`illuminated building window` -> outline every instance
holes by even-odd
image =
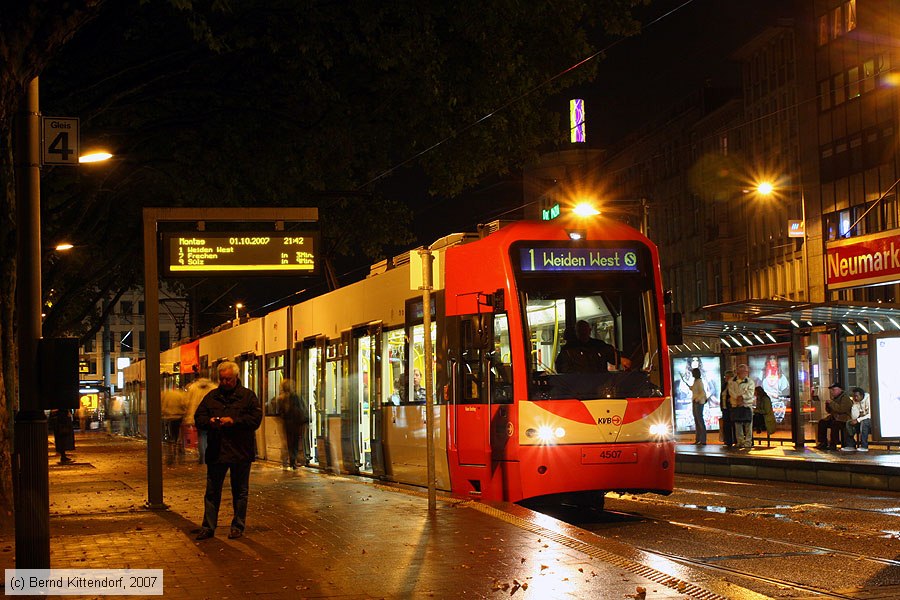
[[[585,122],[585,108],[583,99],[572,99],[570,102],[570,139],[572,143],[582,143],[586,142]]]

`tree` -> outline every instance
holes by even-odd
[[[44,287],[51,305],[45,324],[45,335],[67,332],[86,333],[100,325],[96,299],[113,296],[140,280],[140,208],[146,206],[319,205],[322,231],[330,258],[352,255],[376,258],[384,248],[409,243],[409,204],[423,200],[392,198],[384,182],[410,163],[423,169],[433,194],[455,195],[487,174],[501,173],[532,157],[541,146],[564,138],[557,113],[546,106],[546,99],[565,86],[588,80],[594,71],[590,64],[558,79],[556,75],[593,52],[588,35],[595,27],[619,35],[636,30],[629,11],[642,0],[447,3],[442,0],[398,0],[393,2],[284,0],[121,2],[57,2],[32,0],[2,18],[0,48],[4,71],[0,91],[0,180],[5,190],[0,260],[7,281],[14,281],[15,215],[10,133],[11,120],[29,79],[41,73],[43,113],[80,116],[83,138],[107,143],[118,159],[92,172],[44,174],[44,240],[65,239],[80,246],[79,257],[48,257]],[[14,396],[14,358],[11,331],[3,331],[1,412]],[[12,323],[12,289],[4,289],[0,303],[2,323]],[[8,435],[1,439],[0,469],[8,473]]]

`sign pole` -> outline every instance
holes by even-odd
[[[434,417],[433,410],[434,406],[433,383],[433,348],[431,335],[432,277],[432,255],[430,249],[426,248],[418,250],[422,260],[423,323],[424,329],[425,382],[426,394],[426,417],[428,501],[428,510],[432,513],[436,511],[436,471],[434,454],[435,450],[434,435]]]
[[[38,343],[42,335],[41,249],[40,220],[39,83],[35,77],[27,88],[19,123],[16,145],[16,214],[18,221],[16,311],[19,394],[17,411],[15,416],[13,470],[15,503],[15,551],[17,568],[50,569],[49,509],[48,432],[47,421],[39,401]]]

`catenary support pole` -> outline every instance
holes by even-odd
[[[433,288],[432,281],[432,255],[430,249],[426,248],[418,251],[422,259],[423,279],[422,285],[423,299],[424,352],[425,360],[426,416],[426,437],[428,493],[428,509],[433,513],[436,509],[434,422],[433,367],[433,347],[431,335],[431,310],[432,302],[431,293]]]

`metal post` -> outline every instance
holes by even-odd
[[[800,353],[806,351],[802,343],[802,336],[792,329],[790,350],[789,367],[791,374],[791,414],[790,419],[792,438],[795,448],[802,449],[805,445],[805,432],[802,420],[804,400],[801,383],[799,369],[801,364]],[[807,381],[808,386],[812,383]]]
[[[431,336],[431,292],[433,288],[432,283],[432,255],[430,249],[426,248],[418,251],[422,259],[423,279],[422,285],[423,297],[424,351],[425,361],[426,415],[428,497],[428,508],[430,512],[436,511],[435,464],[434,423],[433,409],[434,405],[433,390],[433,350]]]
[[[159,307],[157,245],[156,235],[157,221],[155,209],[145,208],[143,212],[144,276],[145,319],[144,323],[146,342],[146,364],[147,447],[148,507],[152,509],[164,509],[162,475],[162,438],[160,372]]]
[[[641,198],[640,202],[641,206],[641,216],[640,231],[644,236],[648,236],[649,226],[649,207],[648,202],[646,198]]]
[[[801,184],[800,194],[801,208],[801,217],[803,225],[803,236],[802,240],[803,244],[803,266],[806,276],[806,302],[812,302],[812,295],[810,287],[810,270],[808,248],[808,236],[805,205],[805,198]]]
[[[13,470],[15,497],[15,516],[16,568],[50,569],[49,528],[49,481],[48,474],[47,421],[39,401],[38,344],[42,334],[41,307],[40,164],[39,82],[36,77],[29,84],[26,92],[24,109],[19,116],[16,135],[16,212],[18,236],[16,286],[18,395],[18,411],[15,416]]]

